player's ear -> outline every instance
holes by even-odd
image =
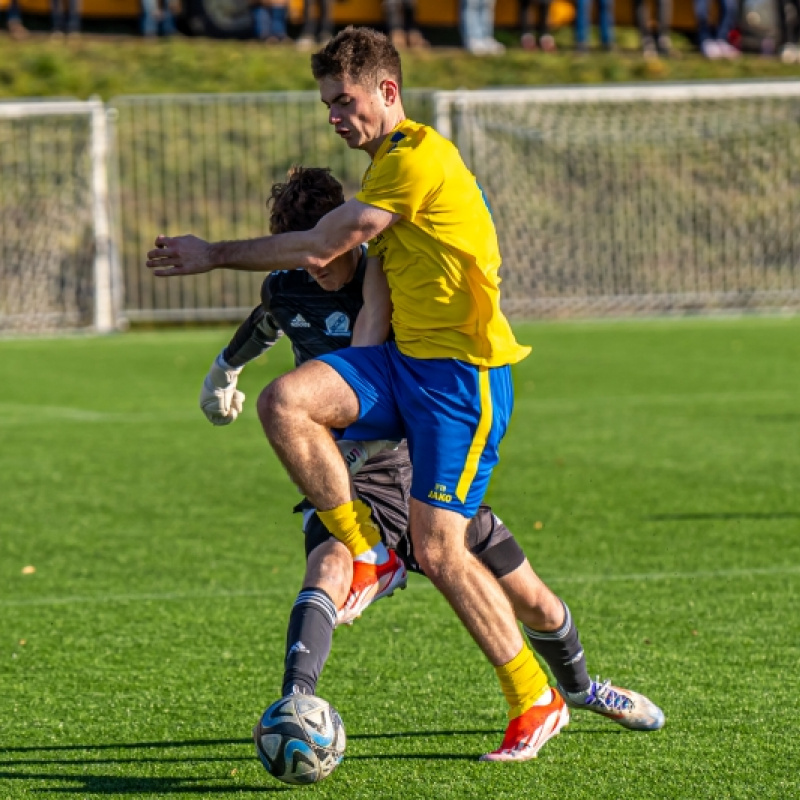
[[[392,106],[399,100],[400,94],[398,84],[390,78],[383,79],[379,86],[381,94],[387,107]]]

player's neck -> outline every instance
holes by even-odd
[[[396,112],[387,116],[382,127],[385,132],[379,136],[365,144],[363,148],[366,153],[373,159],[386,139],[398,125],[407,118],[401,106],[399,106]]]

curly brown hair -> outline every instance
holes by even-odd
[[[349,26],[341,31],[320,50],[311,57],[312,74],[317,81],[327,77],[337,80],[347,79],[367,88],[377,87],[380,81],[390,77],[402,90],[402,73],[401,60],[397,50],[386,35],[370,28]]]
[[[322,217],[345,202],[343,187],[328,168],[319,168],[296,166],[289,169],[286,182],[273,184],[267,203],[268,209],[271,205],[270,218],[270,233],[275,234],[293,231],[304,231],[312,229]]]

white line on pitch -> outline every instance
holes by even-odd
[[[16,426],[28,424],[40,424],[44,421],[91,423],[110,423],[141,422],[176,421],[200,419],[199,413],[189,404],[186,408],[158,411],[132,412],[112,412],[70,407],[0,403],[0,426]]]
[[[88,604],[101,604],[156,601],[163,602],[202,599],[231,599],[261,597],[289,594],[280,588],[252,590],[223,590],[128,594],[114,594],[91,596],[73,596],[20,599],[0,599],[0,607]],[[800,564],[791,566],[685,572],[660,572],[611,575],[592,575],[548,576],[547,583],[554,585],[569,583],[578,584],[590,583],[655,581],[666,582],[673,580],[711,580],[787,574],[800,574]],[[409,589],[434,588],[429,581],[418,580],[409,583]]]
[[[92,596],[86,595],[21,599],[0,599],[0,607],[88,604],[101,604],[156,601],[160,602],[202,599],[212,599],[264,597],[276,594],[283,594],[282,590],[277,588],[272,590],[202,590],[181,592],[110,594]]]
[[[610,406],[616,409],[622,405],[667,406],[700,403],[733,403],[781,401],[793,398],[790,392],[714,392],[708,393],[597,396],[580,398],[568,397],[561,398],[553,397],[541,398],[528,394],[518,398],[517,405],[532,405],[535,410],[546,411],[550,410],[563,411],[573,408],[590,408],[594,406]],[[45,420],[56,420],[62,422],[93,423],[146,422],[193,420],[199,416],[191,403],[186,408],[137,412],[108,411],[72,407],[14,403],[0,403],[0,426],[31,424],[38,424]]]

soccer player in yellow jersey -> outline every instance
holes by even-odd
[[[432,129],[406,119],[400,94],[402,75],[399,56],[386,37],[371,30],[347,28],[312,57],[312,68],[332,125],[349,147],[363,150],[372,158],[358,195],[324,216],[312,230],[236,242],[209,243],[192,236],[158,238],[147,263],[159,276],[187,275],[222,267],[258,271],[302,268],[321,281],[331,281],[334,259],[361,243],[370,242],[370,254],[380,257],[390,292],[395,340],[366,347],[351,347],[310,361],[273,382],[260,396],[257,409],[266,434],[289,474],[313,504],[327,529],[347,546],[354,559],[354,582],[347,604],[354,614],[397,584],[403,569],[394,553],[384,548],[368,507],[357,498],[331,431],[345,430],[345,437],[356,441],[407,439],[413,470],[409,515],[411,536],[419,565],[448,601],[494,667],[509,707],[509,725],[500,748],[482,757],[486,760],[528,760],[568,722],[569,713],[563,697],[552,688],[519,632],[510,603],[497,580],[467,549],[464,534],[484,495],[513,404],[510,366],[525,357],[529,349],[518,344],[499,306],[499,255],[494,225],[482,191],[453,146]]]

